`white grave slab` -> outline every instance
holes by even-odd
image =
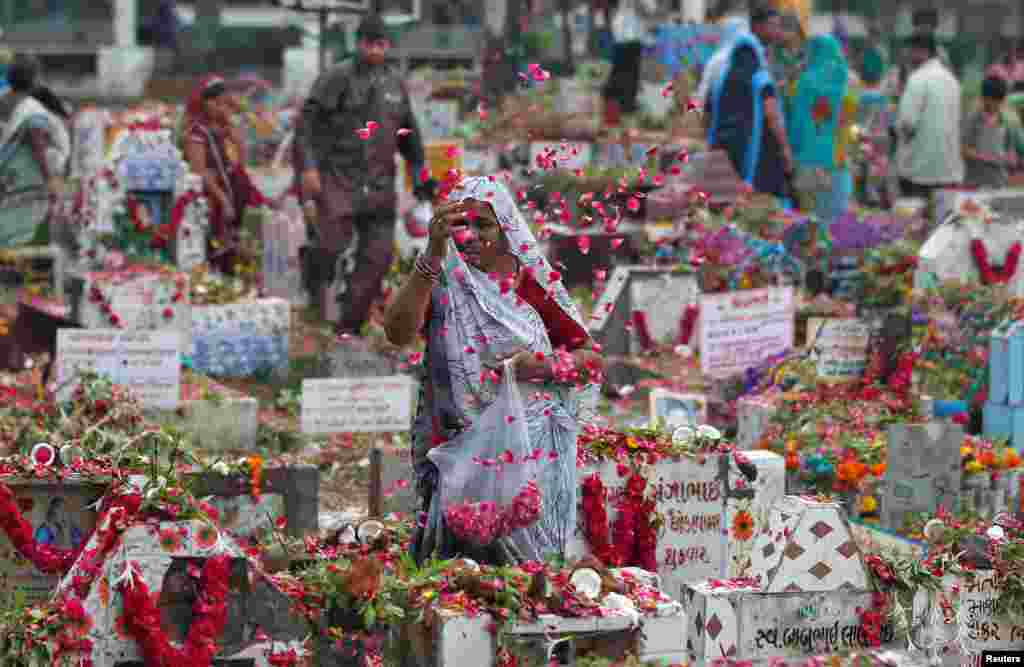
[[[751,547],[757,534],[765,528],[769,510],[784,493],[784,467],[782,458],[770,452],[757,452],[749,461],[758,469],[758,480],[751,486],[747,484],[731,457],[709,456],[700,461],[693,457],[661,461],[644,469],[649,494],[654,494],[657,511],[664,522],[659,534],[656,550],[658,569],[664,591],[673,596],[677,596],[683,584],[705,578],[738,576],[749,564]],[[577,472],[580,482],[595,473],[600,477],[608,495],[607,510],[610,529],[617,518],[616,502],[623,492],[628,478],[619,475],[617,462],[605,462],[600,464],[579,468]],[[567,546],[568,558],[579,558],[591,552],[586,537],[578,528]],[[740,532],[735,529],[735,516],[746,512]],[[744,498],[735,492],[747,488]]]
[[[77,383],[75,379],[81,371],[92,371],[107,377],[116,384],[125,386],[132,390],[146,409],[175,410],[180,399],[181,359],[181,333],[174,331],[141,331],[60,329],[58,333],[56,353],[56,369],[59,401],[69,400]]]
[[[868,323],[855,319],[833,319],[811,318],[808,322],[807,342],[816,358],[817,375],[822,378],[833,380],[845,380],[859,378],[867,366],[868,348],[872,331]]]
[[[793,286],[786,286],[700,296],[700,330],[701,370],[707,377],[724,378],[739,374],[769,358],[793,347],[795,330],[795,307]]]
[[[934,230],[919,251],[919,263],[914,276],[914,287],[919,288],[930,288],[946,281],[956,281],[967,284],[981,284],[982,280],[972,249],[973,241],[982,241],[989,265],[997,271],[1003,268],[1010,249],[1024,238],[1024,219],[1003,217],[989,220],[985,215],[969,216],[961,215],[954,210],[943,223]],[[1005,284],[1012,296],[1019,297],[1024,296],[1024,257],[1022,257],[1013,275],[1007,277]]]
[[[411,427],[415,382],[407,376],[391,376],[356,379],[308,379],[303,381],[301,421],[302,432],[308,434],[321,434],[355,432],[395,432],[407,430]]]

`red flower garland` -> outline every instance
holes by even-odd
[[[609,529],[607,513],[605,507],[607,497],[606,490],[598,474],[595,473],[585,479],[582,486],[582,505],[584,524],[584,533],[596,557],[603,563],[615,566],[620,565],[616,561],[617,555],[609,539]]]
[[[179,649],[172,646],[166,634],[161,628],[160,611],[153,602],[147,586],[140,580],[122,582],[119,586],[124,605],[124,616],[129,634],[137,641],[142,651],[146,667],[209,667],[218,649],[217,641],[222,634],[227,620],[227,595],[230,558],[226,553],[207,559],[202,572],[199,596],[193,606],[193,618],[183,647]]]
[[[983,284],[987,285],[1000,284],[1005,284],[1015,275],[1022,250],[1021,242],[1015,242],[1008,251],[1004,265],[997,271],[989,264],[987,250],[984,243],[981,239],[972,239],[971,244],[971,253],[977,265]]]
[[[617,504],[618,515],[613,526],[613,544],[608,537],[609,529],[605,505],[607,494],[604,485],[596,472],[585,480],[582,487],[582,507],[584,518],[584,531],[595,557],[608,566],[619,567],[635,565],[651,572],[657,572],[657,532],[653,519],[655,515],[655,499],[645,497],[646,480],[635,471],[627,481],[624,497]]]

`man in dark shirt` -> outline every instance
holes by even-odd
[[[411,167],[419,198],[430,198],[429,182],[418,183],[425,159],[423,144],[400,73],[386,62],[391,42],[381,18],[371,15],[364,20],[357,31],[358,53],[354,59],[337,64],[320,75],[302,109],[296,132],[294,163],[307,220],[313,220],[314,246],[307,255],[307,285],[324,318],[334,322],[339,333],[360,333],[392,261],[397,207],[395,152],[399,151]]]

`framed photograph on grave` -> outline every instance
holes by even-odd
[[[63,549],[72,549],[81,545],[91,534],[97,518],[96,511],[90,508],[102,494],[104,490],[102,486],[90,484],[58,483],[47,481],[7,481],[21,512],[30,525],[34,539],[39,543]],[[41,573],[16,550],[5,535],[0,532],[0,596],[19,590],[23,590],[29,600],[39,600],[47,598],[58,583],[59,577]]]
[[[704,395],[677,393],[659,388],[650,391],[649,399],[651,423],[662,422],[667,428],[673,428],[684,425],[697,426],[707,423],[707,403]]]

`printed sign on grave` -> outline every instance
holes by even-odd
[[[141,331],[62,329],[57,332],[56,367],[59,401],[69,400],[77,384],[76,379],[81,372],[90,371],[108,377],[112,382],[130,388],[145,409],[174,410],[178,405],[180,398],[181,360],[181,333],[174,331]]]
[[[358,432],[395,432],[408,430],[411,426],[414,383],[408,376],[392,376],[355,379],[305,379],[303,383],[301,418],[302,432],[308,434],[320,434]]]
[[[867,323],[856,319],[833,319],[811,318],[808,322],[807,340],[816,358],[817,375],[822,378],[837,380],[855,379],[861,376],[867,364],[868,348],[872,330]]]
[[[709,457],[701,462],[688,458],[661,462],[652,467],[645,476],[648,482],[648,494],[653,493],[656,501],[656,511],[664,521],[658,537],[656,556],[663,590],[675,596],[684,583],[706,578],[721,576],[726,554],[726,543],[722,533],[726,498],[718,457]],[[616,463],[604,463],[597,466],[578,469],[580,482],[593,474],[598,474],[607,492],[607,509],[609,525],[613,525],[618,514],[616,507],[625,490],[627,478],[619,475]],[[579,529],[568,549],[570,557],[588,552],[586,538]]]
[[[964,431],[961,425],[933,422],[926,424],[896,424],[889,427],[888,436],[887,462],[883,488],[882,508],[883,526],[892,530],[903,529],[908,514],[922,513],[933,516],[940,506],[949,511],[958,511],[962,475],[960,448],[964,438]]]
[[[32,537],[39,543],[64,549],[77,548],[90,534],[96,522],[96,512],[88,508],[103,494],[102,488],[85,484],[39,481],[20,484],[9,482],[19,509],[32,528]],[[0,531],[0,597],[20,589],[31,602],[48,598],[58,583],[58,576],[43,574],[17,552],[6,536]]]
[[[786,286],[700,296],[700,343],[702,372],[708,377],[725,378],[742,373],[769,358],[793,347],[795,327],[794,322],[794,287]]]

